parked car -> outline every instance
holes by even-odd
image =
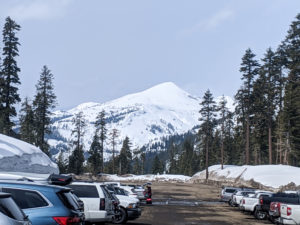
[[[234,193],[228,203],[232,206],[239,206],[241,201],[244,198],[242,197],[246,197],[250,194],[255,194],[255,191],[253,190],[239,190],[235,192]]]
[[[141,215],[141,210],[139,206],[139,200],[135,198],[130,197],[125,194],[124,189],[122,192],[122,189],[113,185],[107,185],[108,190],[115,194],[116,198],[117,197],[119,201],[120,210],[119,208],[120,215],[116,216],[113,222],[118,224],[125,223],[129,220],[133,220],[139,218]]]
[[[233,187],[223,187],[221,191],[220,200],[220,201],[224,202],[228,202],[231,198],[234,192],[240,190],[241,190],[241,188]]]
[[[104,185],[101,185],[101,183],[91,182],[74,182],[67,186],[72,189],[75,194],[84,204],[84,208],[85,218],[86,224],[92,223],[105,222],[111,222],[115,216],[115,212],[112,200],[110,198],[106,193]]]
[[[84,213],[80,211],[78,204],[74,199],[70,190],[72,189],[53,185],[47,185],[39,184],[31,182],[17,181],[0,181],[0,191],[10,193],[12,197],[17,204],[24,212],[26,214],[33,225],[76,225],[84,225]]]
[[[294,204],[300,204],[299,194],[294,192],[290,193],[278,192],[279,193],[275,193],[270,196],[260,196],[259,199],[259,204],[257,207],[257,209],[258,213],[262,213],[268,215],[268,214],[270,210],[270,206],[271,202],[291,203]],[[265,219],[265,217],[262,217],[262,219]]]
[[[274,193],[268,192],[258,192],[252,197],[245,197],[242,199],[242,203],[240,207],[241,210],[246,211],[253,213],[254,213],[254,216],[258,219],[265,219],[267,215],[268,214],[258,209],[259,203],[260,205],[260,200],[259,198],[263,196],[270,196]]]
[[[279,222],[281,224],[296,224],[296,225],[300,224],[300,204],[287,204],[281,203],[280,210],[280,214],[281,214],[278,220],[276,221]]]
[[[15,202],[9,193],[6,193],[0,192],[0,220],[1,224],[6,225],[31,225],[31,223],[28,219],[28,218]]]
[[[125,190],[126,195],[130,197],[138,199],[138,196],[136,192],[135,192],[133,187],[129,186],[120,186],[120,189],[121,187],[124,191]]]

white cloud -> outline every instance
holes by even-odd
[[[179,36],[189,36],[196,32],[201,31],[205,31],[213,29],[217,27],[223,23],[227,20],[232,18],[234,16],[234,12],[232,10],[226,9],[224,9],[214,14],[208,18],[202,20],[193,26],[189,28],[183,30],[179,32]]]
[[[48,19],[59,18],[65,14],[67,6],[70,4],[71,0],[25,0],[23,1],[16,1],[8,6],[7,7],[4,13],[8,16],[12,17],[13,19],[18,21],[31,20],[41,20]]]

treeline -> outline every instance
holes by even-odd
[[[258,60],[250,48],[246,50],[242,60],[240,69],[242,84],[235,96],[235,109],[232,113],[226,106],[226,99],[222,98],[217,106],[211,93],[208,89],[202,99],[200,110],[200,119],[201,123],[199,131],[195,138],[190,140],[186,139],[180,147],[175,145],[168,149],[170,165],[169,172],[174,173],[182,173],[190,175],[213,164],[250,164],[254,165],[263,164],[284,164],[296,166],[300,166],[300,13],[292,23],[286,37],[275,50],[268,48],[262,59]],[[178,147],[181,153],[177,155]]]
[[[44,136],[49,133],[50,118],[51,110],[55,107],[56,101],[56,97],[53,90],[53,75],[47,66],[43,66],[39,79],[36,85],[36,93],[33,100],[31,102],[28,97],[25,97],[20,110],[19,125],[20,129],[18,133],[15,129],[15,123],[13,118],[17,116],[17,113],[15,105],[22,101],[18,92],[18,88],[21,83],[19,78],[19,74],[21,70],[18,65],[16,59],[19,55],[19,39],[16,35],[21,28],[16,22],[9,17],[7,17],[2,32],[3,38],[2,61],[0,57],[0,133],[18,138],[35,145],[48,155],[49,155],[49,146]]]

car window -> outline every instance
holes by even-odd
[[[0,212],[11,218],[16,220],[23,221],[25,217],[25,215],[21,209],[20,211],[20,209],[17,205],[13,200],[13,199],[9,197],[4,197],[6,198],[0,198]]]
[[[49,205],[45,200],[39,193],[35,191],[19,189],[7,188],[2,188],[2,191],[5,192],[9,193],[13,196],[12,197],[21,209],[35,208],[48,206]]]
[[[225,192],[229,193],[233,193],[237,190],[235,189],[225,189]]]
[[[72,188],[74,192],[77,197],[82,198],[99,198],[99,195],[96,186],[92,185],[69,185],[68,187]]]
[[[63,192],[59,192],[57,193],[59,197],[62,201],[65,206],[70,209],[77,210],[80,208],[77,201],[75,199],[72,195],[73,194],[69,191],[65,191]]]

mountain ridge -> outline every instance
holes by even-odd
[[[85,135],[83,139],[84,148],[87,152],[95,131],[94,123],[99,112],[105,109],[106,115],[106,119],[108,131],[114,128],[118,129],[120,134],[117,144],[117,148],[119,151],[123,140],[127,135],[132,142],[132,148],[139,148],[152,142],[157,142],[163,137],[176,134],[181,134],[190,130],[198,123],[200,104],[201,99],[191,95],[177,86],[177,85],[171,82],[164,82],[140,92],[129,94],[124,96],[107,102],[101,103],[89,102],[83,103],[66,111],[55,111],[52,117],[52,125],[51,129],[54,134],[48,141],[54,154],[58,155],[57,153],[61,151],[69,151],[71,140],[71,130],[73,129],[72,120],[76,113],[82,112],[87,122],[87,127]],[[110,146],[107,140],[105,147],[104,156],[107,160],[110,156]]]

